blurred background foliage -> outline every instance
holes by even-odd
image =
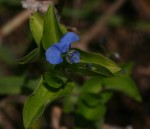
[[[135,129],[150,129],[150,111],[149,113],[150,103],[149,99],[150,95],[150,20],[150,4],[149,0],[126,0],[117,12],[110,18],[103,34],[100,34],[98,39],[94,40],[87,45],[90,51],[101,53],[115,61],[123,68],[123,72],[130,77],[124,78],[122,77],[118,78],[114,81],[102,79],[98,82],[99,86],[95,85],[90,89],[85,87],[90,87],[90,83],[95,83],[94,78],[85,83],[87,77],[83,76],[72,76],[77,86],[75,87],[71,96],[59,99],[48,106],[44,115],[34,126],[35,129],[41,128],[45,129],[56,128],[53,122],[53,119],[58,119],[62,128],[72,129],[74,125],[74,118],[82,122],[76,124],[82,127],[93,124],[93,122],[103,117],[102,111],[106,110],[105,121],[105,125],[100,128],[107,129],[117,128],[120,129],[124,129],[129,127]],[[35,63],[20,65],[17,62],[20,58],[36,47],[36,46],[30,31],[28,20],[27,20],[8,34],[6,35],[0,30],[0,128],[5,129],[23,129],[22,120],[22,109],[26,96],[30,94],[36,87],[40,78],[40,74],[46,71],[47,67],[42,60]],[[82,35],[90,29],[100,17],[102,17],[104,14],[115,1],[116,0],[72,0],[58,1],[56,0],[56,6],[61,16],[61,22],[71,29],[74,29]],[[23,11],[20,0],[0,0],[0,28],[2,28],[8,23],[11,24],[11,19],[17,16],[21,12]],[[102,102],[98,93],[96,94],[91,91],[95,91],[100,92],[100,85],[108,86],[108,90],[101,95],[105,96],[106,100]],[[138,100],[140,98],[136,97],[136,93],[132,92],[132,86],[138,88],[143,100],[141,103],[135,101],[126,95],[133,97]],[[93,109],[86,107],[86,113],[84,113],[85,109],[84,104],[88,105],[88,100],[92,102]],[[107,110],[102,106],[98,105],[102,103],[106,103]],[[77,110],[75,116],[75,110],[78,105],[82,108]],[[91,120],[87,121],[81,117],[91,118]],[[100,123],[96,122],[96,126],[99,127]],[[114,90],[113,95],[109,90]],[[122,83],[121,79],[126,79]],[[94,112],[97,108],[99,112]],[[114,85],[119,87],[115,89]],[[128,95],[123,94],[122,93],[123,91]],[[83,90],[85,89],[89,89],[90,91]],[[94,109],[93,105],[97,105]]]

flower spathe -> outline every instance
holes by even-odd
[[[46,56],[46,60],[51,64],[61,64],[59,63],[63,62],[63,57],[62,59],[61,54],[68,53],[69,48],[71,44],[71,43],[75,42],[79,40],[79,36],[76,34],[72,32],[69,32],[65,34],[61,39],[59,43],[56,43],[52,45],[47,49],[45,54]],[[77,51],[72,52],[74,53],[69,53],[73,55],[72,57],[70,54],[70,61],[73,63],[78,63],[79,61],[79,52],[77,55]]]

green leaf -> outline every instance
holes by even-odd
[[[141,97],[135,83],[131,78],[130,76],[124,75],[120,75],[110,78],[96,77],[92,78],[85,82],[85,84],[83,86],[84,89],[82,90],[86,93],[98,93],[103,90],[116,90],[121,92],[124,93],[137,101],[141,101]]]
[[[6,94],[4,95],[9,94],[17,94],[21,93],[22,87],[24,83],[25,79],[25,78],[21,76],[22,77],[13,76],[10,76],[6,77],[0,77],[0,90],[1,88],[0,93],[2,95]]]
[[[109,101],[112,96],[112,91],[106,91],[100,92],[96,94],[97,93],[90,93],[92,92],[87,93],[83,91],[80,98],[81,98],[85,101],[83,102],[86,102],[87,105],[92,106],[96,106],[100,104],[104,104]]]
[[[62,77],[55,75],[57,74],[48,73],[48,72],[44,74],[43,77],[44,82],[48,84],[50,86],[54,88],[58,88],[67,83],[67,78]]]
[[[100,77],[95,77],[97,78],[92,78],[86,81],[82,87],[82,88],[78,102],[76,114],[76,120],[75,118],[76,127],[85,128],[91,127],[93,126],[95,122],[102,121],[103,118],[106,112],[106,110],[105,103],[109,101],[112,95],[111,91],[103,91],[103,87],[102,82],[100,79]]]
[[[41,41],[42,39],[43,31],[44,17],[44,16],[38,13],[33,13],[35,14],[31,15],[30,20],[30,28],[32,33],[37,45],[40,46]]]
[[[24,89],[22,90],[26,92],[27,90],[27,89],[31,91],[32,94],[32,90],[33,92],[36,88],[39,82],[40,78],[36,78],[38,79],[29,79],[25,81],[27,81],[25,85],[23,87]]]
[[[74,87],[72,92],[70,96],[69,97],[67,96],[63,98],[63,112],[66,113],[71,113],[75,111],[76,106],[79,96],[79,95],[81,91],[81,87],[75,86],[77,87]]]
[[[66,28],[63,24],[59,24],[62,34],[64,35],[68,32]]]
[[[72,71],[83,74],[89,76],[97,76],[110,77],[114,76],[112,72],[109,71],[109,70],[102,66],[94,64],[84,63],[79,63],[77,64],[73,64],[68,66]]]
[[[126,75],[129,75],[130,76],[132,72],[132,70],[135,64],[133,62],[129,62],[129,63],[124,64],[120,67],[122,67],[122,69],[123,70],[119,71]]]
[[[81,96],[82,100],[84,100],[84,102],[87,106],[91,107],[96,106],[100,104],[101,104],[101,95],[100,94],[88,93],[82,93]]]
[[[84,99],[89,105],[93,105],[94,104],[95,106],[95,103],[100,104],[104,104],[111,98],[112,94],[112,92],[111,91],[107,91],[103,90],[104,88],[104,86],[102,82],[101,78],[97,77],[96,78],[92,78],[88,80],[83,84],[82,91],[80,97],[80,99]]]
[[[57,43],[58,43],[63,35],[63,34],[61,30],[58,22],[57,19],[54,9],[54,5],[52,4],[51,4],[45,16],[44,20],[44,24],[43,37],[42,41],[43,43],[43,47],[46,49],[52,45],[52,44]]]
[[[23,64],[25,64],[30,63],[35,61],[39,58],[40,54],[40,49],[38,48],[36,48],[33,50],[25,56],[19,60],[18,59],[18,63]]]
[[[96,106],[89,106],[84,103],[85,102],[80,102],[78,106],[79,108],[77,110],[77,114],[83,115],[82,116],[86,119],[92,121],[97,121],[103,118],[106,111],[106,107],[105,106],[100,104]]]
[[[121,92],[124,93],[137,101],[141,101],[141,97],[139,92],[135,83],[131,78],[130,76],[124,75],[119,74],[119,75],[116,76],[111,78],[95,77],[90,79],[84,83],[83,88],[84,93],[82,94],[87,93],[96,93],[94,94],[100,93],[98,92],[105,90],[103,91],[108,90],[116,90]]]
[[[39,85],[32,95],[29,96],[26,101],[24,106],[23,115],[24,124],[25,128],[27,128],[31,127],[34,122],[41,116],[44,110],[48,103],[49,103],[58,98],[63,96],[68,95],[70,94],[74,86],[74,83],[66,83],[68,84],[59,88],[55,88],[48,86],[47,85],[47,84],[43,82],[43,79],[41,79],[41,82],[40,80]]]
[[[141,101],[142,100],[136,85],[135,82],[131,79],[132,78],[126,75],[118,75],[118,76],[111,78],[104,78],[103,77],[102,82],[106,89],[113,90],[117,90],[124,93],[137,101]]]
[[[79,50],[78,50],[80,53],[80,62],[83,63],[87,63],[92,64],[99,65],[107,69],[111,72],[114,73],[118,72],[120,69],[120,67],[112,61],[104,56],[100,54],[96,53],[90,53]]]
[[[86,81],[83,85],[83,87],[82,92],[87,93],[93,93],[97,94],[101,92],[100,91],[104,88],[102,86],[102,82],[100,77],[94,77]]]

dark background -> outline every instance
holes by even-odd
[[[61,22],[67,26],[71,31],[75,31],[81,36],[90,33],[91,29],[95,26],[97,21],[103,20],[99,29],[95,35],[90,41],[78,47],[84,48],[94,52],[100,52],[114,60],[119,64],[125,64],[131,62],[135,65],[132,70],[132,77],[137,85],[143,99],[141,103],[136,102],[121,93],[115,92],[113,97],[107,105],[108,109],[105,119],[105,124],[110,126],[104,126],[104,129],[120,129],[130,128],[129,126],[134,129],[150,129],[150,100],[149,102],[150,94],[150,0],[126,0],[117,7],[114,5],[120,0],[75,0],[57,1],[55,0],[56,6],[61,17]],[[16,63],[17,60],[35,47],[35,44],[32,36],[30,30],[27,17],[22,21],[17,20],[18,22],[16,26],[12,29],[10,27],[13,18],[17,18],[23,16],[25,14],[21,14],[24,10],[21,5],[20,0],[1,0],[0,3],[0,77],[16,76],[27,75],[28,77],[35,78],[39,77],[44,70],[41,66],[39,62],[21,66]],[[24,89],[20,92],[11,93],[1,93],[0,98],[0,128],[5,129],[19,129],[23,128],[22,123],[22,109],[25,98],[27,94],[31,93],[32,90]],[[72,126],[67,123],[72,123],[72,115],[64,115],[62,123],[68,128]],[[53,111],[52,108],[56,106],[61,107],[60,100],[50,105],[47,112]],[[50,128],[44,118],[40,121],[44,123],[43,128]],[[5,28],[9,29],[7,33],[3,32]],[[0,82],[1,91],[3,87],[2,82]],[[107,21],[104,17],[108,15]],[[50,118],[45,115],[47,119]],[[112,11],[108,11],[112,9]]]

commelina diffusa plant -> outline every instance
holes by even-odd
[[[35,90],[27,99],[24,106],[23,115],[23,119],[25,128],[30,128],[37,119],[41,116],[44,111],[45,107],[51,102],[63,96],[70,95],[72,91],[75,86],[75,84],[70,77],[71,74],[82,74],[86,76],[91,76],[92,78],[87,81],[82,87],[77,103],[77,109],[73,112],[75,112],[75,128],[85,128],[96,125],[94,124],[102,121],[106,110],[105,104],[110,98],[112,94],[111,90],[117,90],[127,94],[134,99],[140,101],[141,99],[136,87],[129,74],[124,74],[118,73],[121,69],[114,62],[109,59],[98,53],[91,53],[82,51],[78,49],[71,49],[70,46],[73,42],[79,41],[79,36],[72,32],[68,32],[64,25],[58,22],[57,17],[56,17],[53,4],[50,4],[48,11],[44,15],[36,12],[30,18],[30,27],[37,46],[34,50],[20,60],[20,63],[23,64],[33,62],[38,60],[39,58],[45,60],[49,68],[49,70],[42,74],[39,84]],[[67,100],[71,105],[72,102],[73,101]]]

